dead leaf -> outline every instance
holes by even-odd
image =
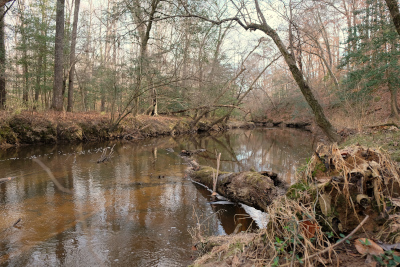
[[[373,241],[369,239],[365,238],[358,238],[354,243],[355,246],[358,252],[363,255],[367,254],[374,255],[379,256],[377,255],[382,255],[384,254],[384,250],[377,244]]]
[[[326,216],[328,216],[331,212],[331,196],[329,194],[325,193],[320,196],[319,202],[322,213]]]
[[[319,230],[319,227],[317,223],[316,222],[312,222],[308,220],[300,223],[300,228],[303,232],[304,236],[307,238],[311,238],[315,236],[315,233],[318,228]]]

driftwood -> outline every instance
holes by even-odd
[[[113,150],[115,145],[115,143],[112,148],[111,148],[109,153],[107,156],[107,148],[103,149],[103,152],[101,156],[97,161],[97,163],[102,163],[110,160],[114,152]]]
[[[278,196],[280,190],[274,184],[274,180],[277,180],[277,174],[270,172],[255,172],[249,171],[247,172],[234,173],[220,172],[217,179],[217,193],[229,199],[234,202],[240,202],[245,204],[265,211],[267,206]],[[194,181],[203,184],[209,188],[213,188],[213,174],[217,173],[214,168],[206,166],[198,166],[198,164],[192,164],[195,161],[189,162],[192,166],[188,171],[188,176]]]

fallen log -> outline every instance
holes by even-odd
[[[277,174],[270,172],[256,172],[248,171],[246,172],[233,173],[223,172],[219,172],[217,183],[217,193],[225,197],[234,202],[240,202],[245,204],[265,211],[268,205],[270,205],[275,198],[283,191],[274,185],[274,180],[277,180]],[[188,176],[194,181],[202,184],[211,189],[213,186],[213,176],[216,172],[216,169],[206,166],[197,166],[188,170]]]

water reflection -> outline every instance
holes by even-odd
[[[96,164],[104,147],[111,147],[112,143],[45,146],[32,146],[0,151],[0,178],[14,176],[18,178],[0,185],[0,266],[91,266],[95,265],[136,266],[181,266],[190,263],[191,237],[187,229],[196,226],[199,218],[207,218],[208,234],[231,234],[239,221],[242,225],[241,230],[254,229],[257,225],[247,218],[245,209],[239,205],[210,205],[210,192],[184,178],[185,163],[177,154],[182,149],[207,148],[208,152],[197,157],[201,164],[215,165],[215,150],[222,153],[222,169],[226,171],[241,171],[251,169],[276,171],[285,181],[293,181],[295,167],[309,155],[312,147],[311,136],[304,132],[260,129],[253,131],[234,131],[219,136],[187,136],[175,138],[170,137],[136,142],[116,143],[114,157],[108,163]],[[73,194],[60,193],[45,171],[31,159],[38,158],[50,169],[55,177],[63,186],[72,190]],[[19,218],[23,219],[14,228],[13,225]]]
[[[231,131],[222,136],[192,137],[181,143],[185,149],[192,149],[207,148],[207,153],[199,155],[201,164],[216,166],[216,160],[215,151],[221,152],[221,169],[225,171],[232,171],[237,172],[252,169],[259,171],[272,171],[278,173],[280,178],[285,182],[292,183],[295,178],[295,171],[298,166],[306,161],[310,156],[315,146],[315,141],[313,136],[307,132],[290,129],[273,129],[262,128],[254,130],[241,130]]]

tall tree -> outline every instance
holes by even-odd
[[[4,18],[0,20],[0,109],[4,109],[5,108],[6,100],[6,85],[5,68],[6,68],[5,64],[6,60],[5,41],[5,36],[4,31],[5,33],[5,27]],[[3,16],[4,14],[4,6],[0,7],[0,15]]]
[[[400,119],[397,101],[397,92],[400,85],[400,64],[398,60],[400,53],[399,36],[396,32],[390,20],[388,12],[382,0],[368,0],[366,8],[360,11],[363,16],[361,23],[357,24],[351,31],[355,33],[347,42],[353,42],[357,45],[355,50],[348,51],[343,59],[341,66],[343,67],[349,64],[353,66],[349,71],[344,82],[349,90],[354,90],[356,94],[363,96],[368,95],[375,89],[382,85],[386,85],[391,95],[391,116]]]
[[[80,0],[75,0],[74,17],[73,22],[73,26],[71,40],[70,62],[69,82],[68,87],[68,98],[67,111],[72,112],[73,106],[73,99],[74,85],[75,63],[76,57],[75,52],[76,48],[77,28],[79,12]]]
[[[63,110],[63,93],[62,95],[63,89],[63,52],[64,30],[64,16],[65,0],[57,0],[56,15],[56,27],[55,48],[54,71],[53,92],[53,96],[52,109],[59,111]]]
[[[310,85],[305,78],[303,73],[297,65],[296,60],[287,48],[278,34],[268,23],[260,7],[258,0],[254,0],[254,5],[258,20],[258,24],[252,21],[256,21],[248,16],[242,14],[242,18],[238,17],[229,18],[217,21],[197,15],[188,14],[187,16],[197,17],[216,24],[220,24],[224,22],[234,20],[244,29],[253,31],[258,30],[264,33],[271,38],[279,50],[285,61],[292,75],[308,104],[311,108],[315,117],[317,125],[320,127],[331,141],[339,141],[340,137],[326,117],[322,107],[315,97]],[[245,6],[244,1],[239,6]],[[239,9],[238,12],[242,13]]]

